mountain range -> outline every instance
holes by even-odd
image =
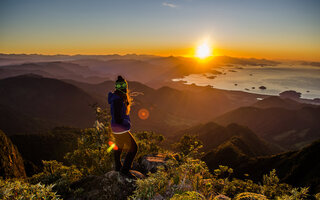
[[[261,137],[286,149],[297,149],[302,147],[307,144],[308,144],[317,139],[320,138],[320,125],[319,121],[320,117],[320,107],[318,106],[307,104],[301,104],[290,99],[282,99],[279,97],[271,97],[247,107],[242,107],[226,113],[214,119],[215,122],[224,125],[235,123],[248,127]]]

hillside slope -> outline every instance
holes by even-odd
[[[248,127],[260,136],[271,142],[275,143],[289,149],[296,149],[308,144],[317,139],[320,138],[320,125],[319,121],[320,117],[320,107],[304,107],[296,109],[290,109],[278,107],[267,108],[247,107],[242,107],[217,117],[214,121],[220,124],[225,125],[232,123],[236,123]]]
[[[55,79],[45,78],[34,75],[24,75],[20,76],[0,80],[0,104],[13,110],[17,110],[25,115],[47,121],[55,125],[67,125],[85,128],[84,127],[92,126],[95,118],[94,112],[90,105],[95,103],[98,101],[82,90],[70,84]]]
[[[33,134],[40,133],[44,131],[46,131],[54,127],[54,124],[51,123],[47,121],[36,118],[31,117],[10,107],[6,106],[0,104],[0,126],[3,131],[8,135],[19,134]]]
[[[11,135],[10,138],[13,144],[16,145],[19,151],[23,157],[27,162],[25,162],[25,166],[27,175],[30,176],[37,172],[38,168],[42,166],[42,160],[56,160],[61,162],[64,161],[65,163],[64,156],[65,154],[74,150],[77,146],[77,140],[81,132],[80,130],[75,128],[61,127],[57,127],[42,134],[18,135]]]

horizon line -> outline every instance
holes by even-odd
[[[0,52],[0,55],[23,55],[30,56],[34,55],[43,56],[127,56],[131,55],[142,56],[151,56],[167,58],[168,57],[175,57],[192,58],[197,59],[195,56],[191,55],[165,55],[149,54],[129,53],[123,54],[119,53],[101,54],[58,54],[60,53],[52,54],[30,53],[6,53]],[[279,61],[293,61],[297,62],[302,61],[315,62],[320,62],[320,60],[302,59],[293,59],[287,58],[289,59],[283,58],[268,58],[264,57],[240,56],[219,55],[218,55],[214,55],[216,56],[211,56],[212,58],[217,57],[229,57],[233,58],[250,59],[268,60]]]

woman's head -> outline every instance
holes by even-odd
[[[115,89],[121,91],[119,92],[127,93],[128,85],[127,81],[121,76],[118,76],[118,77],[115,83]]]
[[[128,84],[126,80],[121,76],[118,76],[116,81],[115,82],[115,89],[116,89],[115,93],[121,97],[127,106],[127,113],[128,115],[130,111],[131,99],[129,93]]]

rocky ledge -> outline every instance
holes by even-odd
[[[101,176],[88,176],[72,184],[71,187],[73,190],[77,191],[75,195],[66,199],[71,200],[75,199],[80,200],[122,200],[127,199],[127,197],[131,195],[136,188],[136,179],[132,179],[121,173],[116,171],[111,171]],[[137,171],[131,170],[129,171],[139,179],[142,179],[146,176]]]

